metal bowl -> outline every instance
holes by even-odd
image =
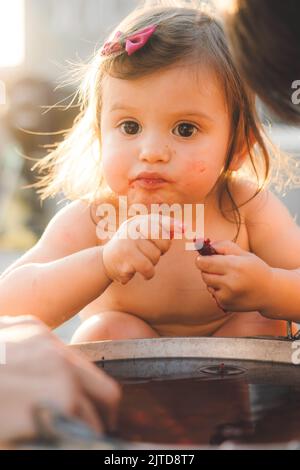
[[[254,338],[160,338],[154,339],[98,342],[81,344],[72,346],[121,382],[123,389],[123,398],[120,409],[118,433],[110,438],[121,448],[234,448],[300,448],[300,375],[296,364],[298,343],[282,339]]]

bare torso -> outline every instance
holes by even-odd
[[[207,289],[195,264],[197,252],[185,251],[185,240],[174,240],[170,249],[160,260],[155,269],[156,273],[153,279],[147,281],[138,273],[128,284],[124,285],[115,282],[111,284],[101,296],[87,306],[80,312],[82,319],[86,319],[93,315],[109,311],[115,311],[129,313],[145,321],[161,336],[208,336],[212,335],[237,336],[250,336],[258,334],[267,335],[277,335],[284,334],[285,330],[284,322],[265,319],[258,312],[236,313],[225,313],[217,304]],[[218,211],[214,210],[205,220],[205,233],[212,241],[219,240],[233,240],[236,234],[236,225],[224,219]],[[237,241],[241,248],[249,251],[249,243],[246,224],[242,224]]]

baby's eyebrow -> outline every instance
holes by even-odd
[[[214,121],[213,117],[212,117],[207,114],[203,112],[195,111],[187,111],[183,110],[178,112],[170,113],[171,114],[175,117],[189,117],[200,118],[205,119],[212,122]]]
[[[139,108],[138,108],[121,103],[115,103],[109,108],[110,112],[115,111],[139,111]]]
[[[193,117],[205,119],[212,122],[214,121],[214,119],[205,113],[196,111],[191,111],[181,110],[183,111],[170,112],[169,115],[175,118],[178,117]],[[140,108],[138,108],[128,105],[126,105],[122,103],[114,103],[110,108],[110,112],[115,111],[127,111],[136,112],[140,111]]]

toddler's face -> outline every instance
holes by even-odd
[[[146,205],[153,203],[204,203],[207,195],[212,191],[225,164],[230,132],[230,122],[222,89],[215,76],[209,69],[203,67],[199,70],[183,66],[175,67],[133,80],[125,80],[109,77],[105,78],[103,89],[103,106],[101,120],[101,132],[103,167],[104,176],[108,184],[115,193],[128,196],[129,203],[142,203]]]

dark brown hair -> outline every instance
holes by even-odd
[[[253,89],[270,108],[287,122],[300,124],[300,105],[299,101],[300,95],[295,89],[300,86],[300,29],[299,25],[300,13],[300,0],[232,0],[225,15],[225,22],[234,57],[241,74],[246,78]],[[291,98],[297,93],[297,100]]]

